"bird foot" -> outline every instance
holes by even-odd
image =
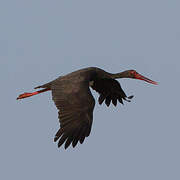
[[[22,94],[20,94],[17,98],[17,100],[20,99],[26,98],[31,96],[35,94],[31,93],[28,93],[26,92]]]

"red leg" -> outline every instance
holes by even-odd
[[[27,93],[27,92],[19,95],[17,98],[17,100],[29,97],[35,95],[39,94],[40,93],[46,92],[47,91],[51,89],[49,88],[47,89],[45,89],[37,91],[31,93]]]

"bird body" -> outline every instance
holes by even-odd
[[[80,82],[83,81],[87,81],[88,83],[94,80],[95,79],[111,78],[110,73],[107,72],[99,68],[93,67],[89,67],[87,68],[81,69],[70,73],[66,75],[58,77],[58,78],[48,83],[41,86],[36,87],[35,89],[38,88],[47,88],[53,83],[66,84],[70,85],[69,84]]]
[[[60,128],[56,134],[54,140],[55,141],[59,140],[58,143],[58,148],[65,142],[65,150],[71,143],[74,148],[77,145],[78,141],[82,144],[84,141],[85,137],[88,137],[91,131],[92,124],[93,120],[93,112],[95,104],[95,100],[92,95],[89,87],[98,92],[100,96],[98,100],[100,105],[105,101],[105,105],[109,106],[111,102],[116,107],[118,100],[122,105],[124,100],[130,102],[130,100],[133,96],[127,97],[125,93],[121,87],[119,82],[114,79],[121,78],[133,78],[143,80],[153,84],[157,84],[156,82],[149,79],[141,75],[134,70],[130,70],[119,73],[113,74],[107,72],[99,68],[95,67],[90,67],[79,70],[73,72],[63,76],[61,76],[54,80],[50,82],[35,88],[42,88],[43,89],[32,93],[24,93],[20,95],[17,99],[22,99],[28,97],[47,91],[52,90],[52,98],[58,110],[58,116],[60,123]]]

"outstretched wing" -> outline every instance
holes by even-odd
[[[74,83],[71,81],[63,81],[63,83],[59,83],[55,81],[52,85],[51,90],[52,88],[52,96],[56,106],[58,108],[59,112],[58,111],[59,116],[58,117],[60,121],[60,128],[56,134],[54,140],[55,141],[59,140],[58,143],[58,147],[60,147],[65,141],[65,149],[72,143],[73,148],[77,145],[78,141],[82,144],[84,141],[85,137],[88,137],[90,133],[93,120],[93,111],[95,103],[95,101],[90,91],[88,82],[82,81],[83,82]]]
[[[102,104],[105,99],[105,102],[108,107],[109,106],[111,102],[111,100],[115,107],[117,105],[117,101],[118,101],[123,104],[123,100],[128,101],[130,101],[126,99],[130,99],[134,97],[132,96],[127,97],[125,93],[121,87],[119,82],[113,79],[109,79],[105,78],[103,79],[99,79],[94,81],[92,86],[90,86],[100,94],[98,101],[99,101],[99,104]]]

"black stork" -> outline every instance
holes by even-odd
[[[104,100],[107,106],[109,106],[111,102],[115,107],[118,101],[123,104],[123,101],[127,101],[130,102],[130,99],[134,97],[132,96],[127,97],[125,93],[122,89],[119,82],[115,79],[122,78],[130,78],[142,80],[147,82],[153,84],[157,85],[157,82],[151,80],[145,77],[138,73],[134,70],[129,70],[122,72],[113,74],[96,67],[89,67],[71,73],[64,76],[61,76],[54,80],[41,86],[35,87],[35,89],[42,88],[41,90],[30,93],[24,93],[19,95],[16,99],[21,99],[29,97],[44,92],[51,90],[52,92],[52,98],[58,110],[58,116],[60,123],[60,128],[57,132],[54,139],[55,143],[58,139],[58,148],[64,143],[65,150],[71,143],[74,148],[77,145],[78,141],[82,144],[84,141],[84,139],[90,135],[93,119],[93,110],[95,105],[95,101],[92,95],[89,87],[98,92],[100,96],[98,100],[99,104],[102,104]]]

